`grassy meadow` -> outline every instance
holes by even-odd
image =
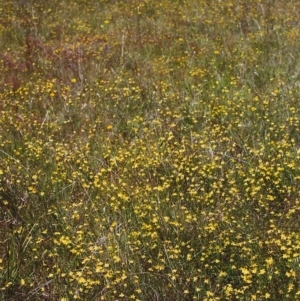
[[[84,0],[70,1],[0,0],[0,301],[36,300],[57,301],[84,300],[130,301],[195,300],[205,301],[234,300],[300,300],[300,1],[285,0],[229,0],[219,1],[197,0]]]

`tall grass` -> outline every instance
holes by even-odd
[[[0,182],[0,300],[237,300],[298,300],[300,293],[300,170],[299,15],[300,4],[296,1],[268,0],[197,1],[193,0],[91,1],[0,1]]]

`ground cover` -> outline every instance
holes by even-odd
[[[198,1],[194,0],[60,1],[0,0],[0,7],[0,255],[0,300],[243,300],[300,300],[300,130],[299,125],[300,91],[299,3],[295,1],[267,0]]]

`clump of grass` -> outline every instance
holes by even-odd
[[[0,73],[0,227],[0,297],[4,300],[164,300],[296,300],[299,296],[300,254],[299,218],[300,157],[298,60],[299,56],[297,3],[290,1],[223,1],[215,5],[207,1],[146,1],[55,1],[39,3],[20,1],[0,3],[1,14]]]

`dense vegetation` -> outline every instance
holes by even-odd
[[[300,50],[299,0],[229,0],[219,1],[197,0],[126,0],[58,0],[44,1],[22,0],[0,1],[0,300],[124,300],[300,300]]]

